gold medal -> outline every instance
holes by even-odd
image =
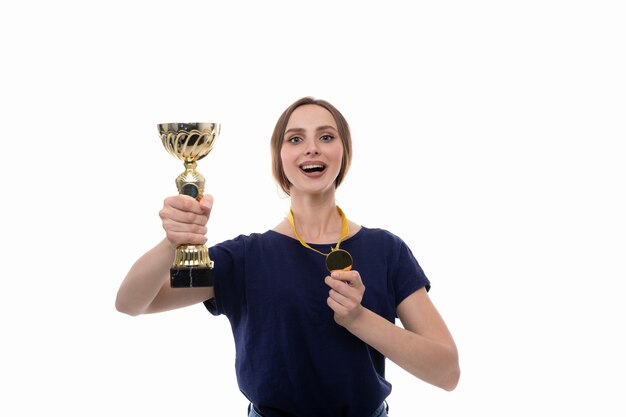
[[[352,268],[353,261],[350,253],[345,250],[341,249],[337,249],[332,251],[326,255],[326,266],[329,271],[339,270],[344,271],[350,271]]]
[[[288,215],[288,219],[298,240],[303,246],[316,252],[326,257],[326,266],[329,272],[336,270],[347,271],[352,270],[353,260],[349,252],[339,248],[341,241],[347,237],[349,233],[349,225],[346,217],[342,210],[337,205],[337,209],[342,219],[342,233],[340,238],[334,248],[331,248],[331,252],[327,254],[313,248],[309,245],[301,238],[296,229],[294,217],[291,209]]]

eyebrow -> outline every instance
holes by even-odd
[[[319,126],[316,130],[317,132],[327,130],[332,130],[338,134],[338,130],[334,127],[330,125],[322,125],[324,126]],[[292,133],[301,133],[305,131],[305,129],[301,128],[290,128],[292,129],[287,129],[284,134],[285,135]]]

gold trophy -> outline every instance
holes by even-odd
[[[165,123],[157,125],[163,145],[169,153],[184,163],[185,171],[175,179],[179,194],[184,194],[200,200],[204,194],[205,179],[203,175],[196,171],[197,161],[203,158],[212,150],[215,141],[220,132],[220,123]],[[209,257],[208,248],[204,245],[191,245],[183,244],[176,248],[174,261],[170,271],[170,284],[172,288],[209,287],[213,286],[213,262]]]

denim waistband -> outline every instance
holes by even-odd
[[[369,416],[372,417],[387,417],[388,415],[389,407],[386,401],[385,401]]]

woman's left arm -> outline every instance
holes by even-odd
[[[397,314],[404,328],[397,326],[360,304],[365,288],[357,271],[341,272],[334,271],[325,281],[331,288],[327,304],[334,310],[336,322],[398,365],[418,378],[450,392],[457,386],[460,376],[458,353],[455,343],[443,319],[432,302],[425,288],[421,288],[403,300],[397,307]]]

